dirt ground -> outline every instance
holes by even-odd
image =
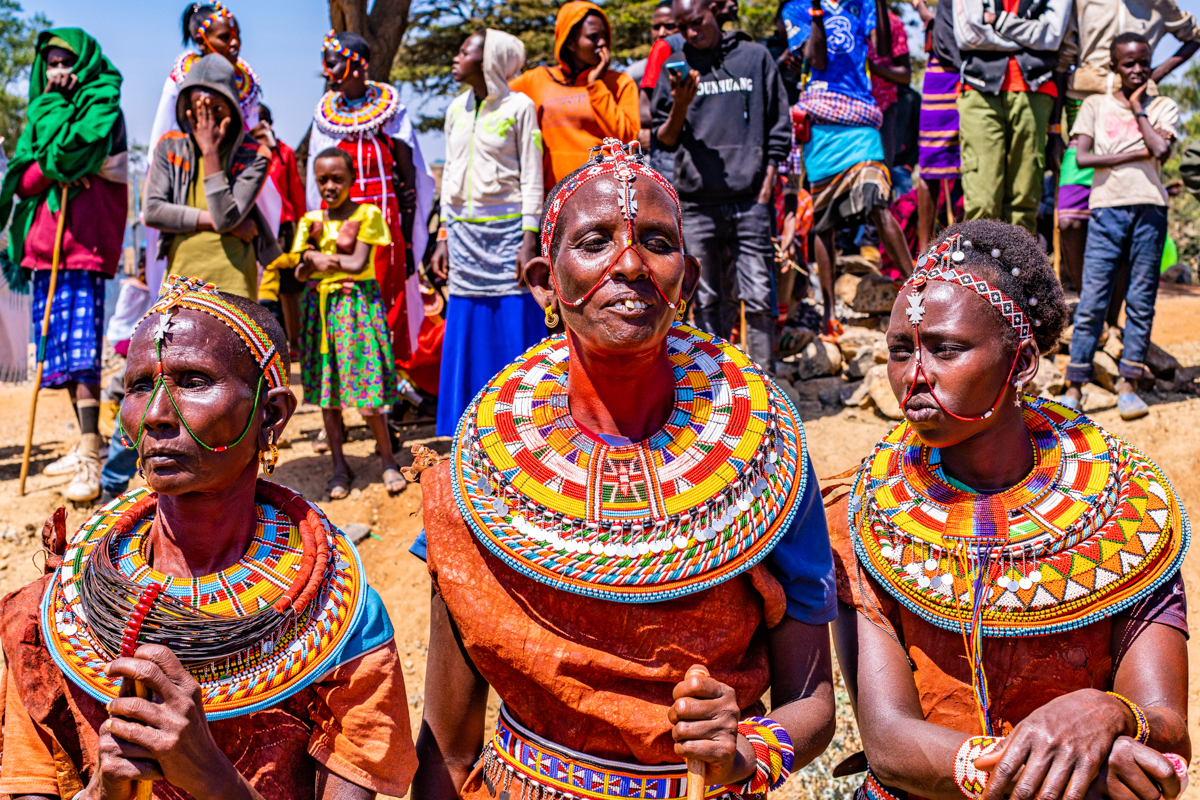
[[[421,529],[421,489],[412,485],[398,497],[389,499],[380,482],[380,469],[367,431],[351,413],[346,420],[352,427],[347,453],[357,477],[350,498],[321,504],[335,524],[366,523],[373,535],[359,546],[371,582],[384,599],[396,631],[415,734],[423,706],[427,646],[429,582],[423,563],[406,552]],[[64,501],[61,495],[68,478],[44,478],[39,469],[66,452],[76,433],[66,392],[46,391],[41,395],[27,496],[18,497],[18,478],[31,388],[25,386],[0,386],[0,407],[9,411],[0,416],[0,585],[3,595],[39,576],[42,564],[38,533],[45,518]],[[1130,423],[1121,421],[1113,408],[1092,414],[1100,424],[1136,445],[1153,458],[1173,481],[1187,508],[1200,510],[1200,454],[1195,431],[1200,430],[1200,398],[1153,402],[1150,417]],[[894,423],[866,411],[847,409],[806,423],[808,443],[818,475],[833,475],[856,464]],[[302,405],[288,430],[291,446],[283,448],[275,479],[313,499],[322,499],[330,468],[328,457],[313,453],[312,443],[322,423],[318,408]],[[1153,338],[1186,365],[1200,365],[1200,290],[1173,289],[1160,294]],[[825,779],[830,759],[793,778],[778,798],[842,798],[852,782]],[[1200,742],[1200,644],[1191,646],[1189,719],[1194,743]],[[433,439],[432,426],[412,428],[403,439],[404,463],[408,463],[407,449],[414,444],[430,444],[444,451],[446,444]],[[1200,597],[1200,557],[1193,550],[1183,567],[1190,597]],[[843,746],[853,743],[855,736],[843,704],[838,737]],[[72,529],[86,518],[89,509],[70,508],[68,524]],[[1200,603],[1193,600],[1189,616],[1194,630],[1200,631]],[[1200,787],[1200,769],[1193,768],[1192,785]],[[1186,796],[1200,799],[1199,788],[1190,790]]]

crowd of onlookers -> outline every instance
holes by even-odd
[[[554,309],[537,307],[523,281],[523,265],[538,255],[543,197],[606,139],[634,142],[680,194],[685,248],[702,266],[686,318],[701,329],[739,342],[769,374],[801,323],[831,342],[842,333],[834,287],[841,255],[857,253],[895,281],[905,278],[937,229],[963,219],[998,218],[1023,227],[1059,249],[1062,281],[1079,295],[1063,402],[1078,407],[1103,330],[1123,298],[1126,311],[1118,404],[1127,419],[1147,413],[1140,396],[1166,231],[1167,197],[1159,170],[1177,136],[1179,107],[1156,86],[1200,47],[1200,27],[1171,0],[972,0],[912,3],[925,39],[915,48],[900,17],[876,0],[785,0],[778,9],[775,34],[759,43],[738,28],[738,0],[663,0],[652,11],[649,56],[624,68],[613,60],[611,23],[600,5],[572,0],[558,10],[552,62],[527,69],[522,40],[491,28],[467,36],[454,60],[453,76],[465,89],[447,108],[440,198],[396,88],[369,80],[370,46],[355,33],[328,34],[320,48],[327,84],[307,136],[294,152],[275,137],[253,70],[241,59],[238,21],[221,4],[188,6],[181,21],[186,46],[163,88],[144,205],[147,240],[145,286],[130,288],[109,336],[119,347],[167,272],[195,276],[272,307],[287,331],[292,357],[300,360],[306,399],[323,407],[326,428],[316,446],[334,459],[329,496],[345,497],[355,477],[342,454],[344,408],[358,408],[374,432],[389,491],[404,488],[387,433],[396,416],[435,415],[438,435],[452,435],[467,404],[496,372],[555,327]],[[114,434],[103,473],[97,423],[103,280],[113,274],[120,252],[96,221],[124,226],[114,190],[124,181],[125,127],[117,111],[91,126],[106,133],[74,195],[70,219],[47,357],[47,385],[70,388],[84,438],[51,472],[75,474],[68,495],[81,501],[123,490],[136,461]],[[53,248],[51,181],[18,149],[19,175],[4,183],[28,232],[11,259],[31,271],[35,314],[49,302],[45,275]],[[31,95],[61,92],[68,99],[107,80],[98,48],[52,36],[40,42]],[[1167,32],[1183,45],[1154,68],[1154,48]],[[913,88],[913,53],[924,49],[921,91]],[[1054,207],[1050,232],[1039,228],[1039,208]]]

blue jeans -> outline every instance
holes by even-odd
[[[693,298],[696,327],[727,340],[740,316],[739,299],[745,303],[748,356],[768,374],[774,376],[774,347],[775,319],[777,312],[774,281],[775,253],[772,238],[774,222],[774,205],[757,203],[753,199],[721,205],[700,205],[684,202],[682,208],[684,245],[687,253],[697,258],[701,266],[699,282]]]
[[[136,450],[132,448],[125,448],[121,442],[122,430],[118,413],[115,430],[110,441],[109,454],[102,469],[100,479],[101,486],[104,491],[115,496],[122,494],[127,490],[129,482],[136,472],[138,456]]]
[[[1073,382],[1088,382],[1093,376],[1093,359],[1106,318],[1108,306],[1121,265],[1124,261],[1130,264],[1129,283],[1125,298],[1127,319],[1123,335],[1123,354],[1119,366],[1120,376],[1134,380],[1153,376],[1143,362],[1149,346],[1167,226],[1167,210],[1164,205],[1138,204],[1134,205],[1092,209],[1084,258],[1081,299],[1075,315],[1066,379]]]

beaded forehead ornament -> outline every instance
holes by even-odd
[[[160,315],[154,331],[157,365],[154,389],[144,408],[136,440],[132,443],[123,437],[121,442],[127,447],[137,447],[145,433],[145,416],[161,388],[170,400],[184,427],[201,446],[213,452],[222,452],[239,444],[249,430],[258,408],[263,381],[271,388],[288,388],[288,373],[274,344],[264,330],[251,318],[220,295],[216,287],[197,278],[172,275],[167,278],[163,294],[138,323],[138,327],[154,314]],[[180,308],[204,312],[217,319],[233,330],[248,348],[260,371],[259,379],[254,392],[255,402],[242,434],[232,444],[213,447],[201,440],[187,423],[172,393],[166,389],[161,350],[173,324],[172,315]]]
[[[542,229],[541,240],[542,253],[549,257],[557,223],[566,201],[586,183],[598,177],[613,175],[620,185],[619,206],[627,225],[627,244],[606,269],[598,281],[585,295],[574,301],[568,301],[561,295],[552,268],[551,275],[556,295],[562,303],[575,307],[580,306],[594,294],[606,280],[612,270],[628,250],[633,250],[645,266],[655,287],[669,308],[676,309],[680,299],[673,301],[667,296],[634,243],[633,223],[637,213],[636,189],[634,184],[638,176],[643,176],[655,182],[665,190],[674,204],[679,229],[682,230],[682,219],[678,196],[674,188],[661,174],[642,163],[643,156],[638,142],[634,141],[626,145],[614,138],[606,138],[601,145],[592,148],[589,159],[592,164],[562,182],[548,204]]]
[[[1031,327],[1023,311],[1010,297],[981,278],[955,268],[953,264],[965,261],[964,248],[970,249],[973,245],[959,233],[949,237],[932,251],[919,257],[914,271],[904,286],[910,290],[906,312],[914,331],[914,347],[916,362],[916,374],[900,406],[904,408],[917,386],[923,383],[928,387],[932,398],[943,412],[961,421],[977,421],[989,418],[999,406],[1020,357],[1020,349],[1015,355],[1003,388],[995,401],[985,413],[979,416],[961,416],[949,410],[938,398],[924,369],[920,341],[920,325],[926,312],[923,302],[923,290],[930,281],[936,280],[956,284],[973,291],[998,310],[1022,341],[1031,336]],[[1020,407],[1020,385],[1015,404]],[[992,250],[992,257],[999,258],[999,250]],[[1030,298],[1030,305],[1036,305],[1036,298]],[[1019,276],[1019,269],[1013,268],[1012,273]],[[1034,325],[1041,324],[1035,320]]]
[[[332,52],[343,57],[345,61],[343,72],[340,77],[334,75],[327,66],[323,66],[324,73],[330,80],[339,83],[344,80],[349,74],[351,62],[357,61],[364,69],[368,66],[367,61],[358,53],[352,50],[340,42],[335,31],[330,30],[323,40],[323,52]]]

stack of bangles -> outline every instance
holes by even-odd
[[[1149,737],[1149,729],[1146,717],[1140,706],[1121,695],[1111,691],[1106,693],[1115,698],[1128,708],[1135,720],[1136,726],[1135,733],[1133,737],[1139,744],[1147,744]]]
[[[794,749],[789,735],[783,727],[771,719],[760,717],[751,717],[738,723],[738,733],[746,738],[753,746],[757,758],[755,774],[743,783],[724,787],[729,791],[741,795],[764,795],[782,785],[790,775],[794,760]]]

